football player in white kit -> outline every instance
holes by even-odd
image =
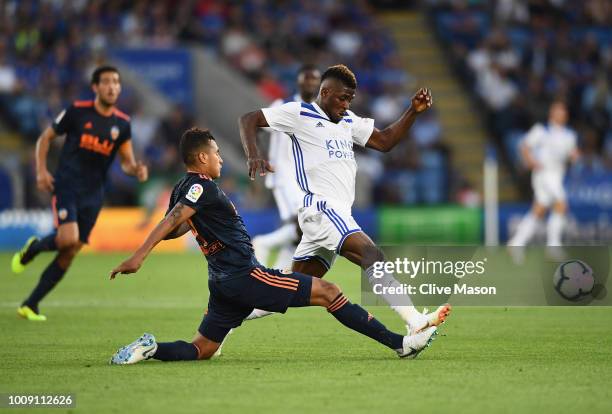
[[[547,246],[557,247],[562,245],[562,236],[567,208],[566,196],[563,183],[567,161],[575,162],[579,157],[576,133],[566,126],[569,117],[566,104],[561,101],[555,101],[550,105],[548,124],[536,124],[529,131],[521,144],[521,153],[528,167],[532,172],[532,185],[534,193],[534,201],[531,210],[521,221],[514,236],[508,243],[509,246],[525,246],[535,233],[539,222],[544,216],[548,209],[553,209],[547,224]]]
[[[277,107],[266,108],[245,114],[239,120],[240,133],[247,160],[250,179],[254,179],[259,170],[260,177],[273,170],[256,146],[257,129],[267,127],[286,134],[286,139],[291,140],[294,175],[302,193],[302,204],[298,212],[299,225],[303,233],[301,240],[294,254],[292,271],[322,278],[332,265],[338,253],[361,267],[366,273],[371,284],[381,284],[386,287],[400,287],[393,274],[386,272],[382,276],[374,271],[374,263],[386,260],[382,252],[362,230],[352,217],[351,210],[354,199],[356,167],[353,150],[354,144],[385,152],[394,148],[407,133],[419,114],[432,106],[432,98],[429,90],[425,88],[419,89],[412,99],[410,106],[398,120],[383,130],[375,128],[373,119],[359,117],[348,109],[355,95],[357,84],[354,74],[345,65],[335,65],[327,69],[322,76],[318,97],[313,103],[289,102]],[[407,296],[383,294],[383,297],[407,324],[409,333],[415,333],[429,326],[436,326],[442,323],[450,312],[450,305],[444,305],[430,313],[421,313],[416,310]]]
[[[266,187],[272,190],[276,205],[283,225],[273,232],[253,237],[253,244],[256,256],[259,262],[266,266],[271,250],[278,248],[278,256],[272,268],[285,269],[291,267],[292,258],[299,239],[297,216],[298,210],[302,205],[304,195],[297,183],[292,155],[292,142],[284,133],[273,130],[271,134],[268,155],[268,160],[275,172],[267,175],[265,181]],[[287,99],[279,99],[272,103],[271,107],[276,107],[288,102],[302,102],[311,103],[317,96],[321,79],[321,73],[315,65],[307,64],[301,67],[297,75],[297,87],[298,93]]]

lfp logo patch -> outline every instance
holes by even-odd
[[[117,126],[113,126],[110,131],[110,133],[112,140],[116,140],[119,136],[120,131],[118,127]]]
[[[190,201],[195,203],[199,199],[203,192],[203,187],[199,184],[193,184],[189,190],[186,196],[186,198]]]

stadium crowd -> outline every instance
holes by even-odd
[[[93,67],[105,59],[105,52],[114,45],[133,47],[173,47],[188,43],[199,44],[226,60],[254,83],[262,96],[270,100],[290,95],[294,90],[295,74],[302,62],[314,62],[322,68],[341,61],[354,69],[359,81],[359,90],[352,109],[363,116],[374,116],[380,128],[395,119],[408,104],[414,86],[410,77],[402,68],[394,42],[372,16],[370,5],[365,1],[319,1],[297,0],[278,2],[263,0],[236,1],[196,0],[175,3],[163,0],[124,1],[0,0],[0,119],[23,137],[22,151],[29,154],[25,168],[28,189],[34,190],[32,150],[36,137],[52,118],[73,101],[91,96],[87,76]],[[412,156],[380,156],[370,153],[360,153],[369,194],[362,202],[439,203],[448,199],[447,157],[435,147],[441,134],[437,117],[428,118],[420,130],[422,135],[404,149]],[[168,168],[177,165],[175,129],[166,127],[171,123],[186,125],[191,122],[189,108],[175,108],[163,121],[140,116],[141,105],[128,88],[124,88],[119,106],[133,117],[135,142],[146,145],[137,149],[151,165],[153,174],[166,174]],[[109,200],[112,204],[132,204],[136,202],[134,183],[116,174],[111,181]],[[384,185],[399,174],[415,182],[425,177],[426,186],[409,186],[408,195],[401,200]],[[414,153],[420,149],[437,154],[436,162],[421,164],[421,157]],[[43,205],[35,191],[28,191],[26,206]],[[440,166],[443,173],[433,176],[427,172]]]
[[[455,67],[487,111],[487,122],[492,133],[518,178],[524,177],[526,172],[519,157],[518,144],[533,122],[546,122],[548,105],[554,97],[564,98],[570,106],[571,123],[578,133],[583,157],[573,170],[573,174],[598,174],[612,169],[612,2],[605,0],[570,1],[566,0],[500,0],[492,1],[436,0],[428,2],[431,16],[439,36],[448,47],[450,57]]]

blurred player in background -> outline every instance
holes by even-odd
[[[379,283],[388,287],[400,287],[392,272],[387,272],[380,278],[374,277],[374,263],[385,260],[382,252],[361,229],[352,216],[355,188],[356,164],[353,149],[354,144],[385,152],[394,148],[407,133],[419,114],[427,110],[432,104],[432,98],[428,89],[421,88],[413,97],[410,106],[395,123],[382,130],[375,128],[373,119],[359,117],[348,109],[356,93],[357,83],[355,76],[345,65],[335,65],[324,71],[317,99],[313,103],[291,102],[272,108],[266,108],[243,115],[239,120],[241,137],[247,158],[250,178],[254,179],[258,169],[263,176],[268,171],[272,171],[269,164],[260,153],[256,141],[258,128],[270,127],[275,130],[286,134],[286,139],[291,140],[295,177],[304,195],[298,214],[299,222],[303,235],[294,255],[292,270],[322,278],[330,268],[339,254],[361,267],[366,273],[371,284]],[[402,299],[406,304],[399,304],[397,295],[382,296],[401,317],[407,325],[409,332],[416,332],[427,327],[442,323],[450,311],[449,305],[441,306],[433,313],[423,314],[417,311],[406,295]]]
[[[44,271],[37,285],[17,310],[19,315],[31,321],[43,321],[47,318],[39,312],[39,303],[60,281],[83,245],[87,242],[103,203],[107,172],[116,154],[119,153],[122,169],[127,174],[137,177],[140,182],[146,181],[148,176],[147,167],[135,159],[131,141],[130,118],[115,106],[121,91],[120,73],[113,66],[100,66],[93,72],[91,84],[95,97],[95,101],[77,101],[60,113],[51,126],[44,130],[37,142],[36,151],[37,184],[39,191],[52,192],[52,206],[56,229],[53,233],[41,239],[31,237],[22,250],[12,257],[12,271],[19,274],[42,251],[58,251],[57,255]],[[66,134],[55,176],[47,170],[47,156],[51,142],[55,137]]]
[[[274,170],[273,174],[268,174],[265,181],[266,187],[272,190],[282,223],[280,228],[270,233],[254,237],[253,242],[256,257],[260,263],[267,265],[270,253],[274,249],[278,249],[277,258],[272,268],[285,269],[291,268],[292,259],[301,235],[297,218],[297,213],[302,204],[304,193],[295,180],[295,169],[293,161],[291,139],[284,133],[272,130],[270,138],[268,161]],[[322,75],[316,66],[307,64],[301,67],[298,73],[297,81],[298,93],[288,99],[280,99],[272,103],[271,107],[276,107],[288,102],[300,102],[311,103],[317,96]],[[247,319],[254,319],[271,313],[256,308]]]
[[[436,327],[430,327],[415,335],[403,336],[390,331],[363,308],[348,301],[338,286],[318,278],[298,273],[267,268],[258,263],[254,255],[250,237],[239,214],[227,196],[213,180],[220,177],[223,162],[216,141],[207,129],[190,128],[181,137],[180,150],[187,172],[174,188],[166,216],[155,228],[136,252],[111,272],[111,280],[119,273],[129,274],[137,271],[153,248],[162,240],[180,237],[191,229],[208,263],[209,306],[192,342],[180,341],[158,343],[151,334],[145,334],[132,343],[120,349],[111,359],[112,364],[131,364],[151,358],[166,361],[209,359],[215,354],[231,329],[240,326],[245,318],[256,308],[283,313],[290,307],[322,306],[343,325],[375,340],[393,350],[401,357],[415,357],[428,346],[436,332]]]
[[[270,138],[268,161],[274,170],[274,174],[267,174],[265,182],[266,187],[272,190],[282,223],[280,228],[270,233],[254,237],[253,242],[256,256],[259,262],[266,266],[271,250],[279,248],[278,255],[275,263],[272,267],[281,269],[290,268],[293,255],[299,239],[297,216],[297,212],[302,202],[304,194],[295,180],[295,170],[292,158],[292,149],[291,140],[282,132],[272,131]],[[291,101],[311,103],[317,96],[321,78],[321,74],[315,65],[305,65],[298,71],[297,82],[298,93],[286,100],[279,99],[270,106],[275,107]]]
[[[579,157],[579,152],[577,146],[577,138],[575,132],[566,126],[569,117],[567,105],[562,101],[554,101],[549,108],[549,114],[548,123],[544,125],[539,123],[532,127],[521,144],[521,153],[527,166],[532,172],[532,186],[534,194],[534,200],[531,211],[522,219],[514,236],[508,243],[509,246],[524,246],[530,241],[536,230],[540,221],[549,209],[553,209],[547,224],[547,246],[555,247],[562,246],[562,236],[567,210],[566,194],[563,185],[563,181],[568,160],[574,163]]]

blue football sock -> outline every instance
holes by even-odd
[[[47,267],[42,274],[37,285],[33,290],[28,298],[23,302],[22,306],[28,306],[38,314],[38,304],[59,282],[63,277],[66,271],[65,269],[61,268],[57,262],[57,256]]]
[[[47,251],[53,251],[57,250],[56,240],[56,233],[54,232],[31,244],[29,249],[24,253],[21,259],[21,264],[27,264],[37,256],[40,252]]]
[[[384,345],[394,350],[403,349],[403,336],[389,331],[387,328],[364,309],[358,305],[350,303],[344,295],[340,294],[331,304],[327,309],[337,320],[347,327],[371,338]]]
[[[158,343],[158,347],[157,350],[152,358],[164,361],[196,360],[198,356],[198,351],[196,347],[193,343],[189,343],[185,341],[180,340],[173,342]]]

